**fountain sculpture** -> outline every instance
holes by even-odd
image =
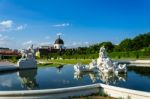
[[[33,45],[32,45],[26,50],[22,50],[21,52],[22,56],[21,59],[18,60],[17,65],[19,68],[20,69],[26,69],[37,68],[37,62],[35,58],[35,53],[33,47]]]
[[[78,62],[75,66],[74,64],[74,69],[76,72],[85,71],[85,72],[88,71],[95,71],[97,67],[96,65],[97,65],[95,60],[92,60],[91,64],[90,62],[89,65],[83,65],[79,63]]]
[[[97,70],[104,73],[113,72],[118,74],[119,73],[123,72],[123,73],[127,72],[126,64],[118,64],[117,62],[113,62],[107,55],[107,54],[106,50],[104,46],[102,46],[99,51],[99,56],[97,60],[92,60],[91,64],[90,62],[89,65],[81,66],[83,65],[76,63],[78,64],[74,65],[74,69],[76,72],[91,71],[95,71]]]

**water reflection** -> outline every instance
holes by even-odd
[[[134,71],[136,73],[142,75],[140,76],[145,76],[150,78],[150,68],[148,67],[140,67],[132,66],[128,66],[128,71]]]
[[[42,67],[37,69],[27,70],[15,71],[2,73],[1,71],[0,76],[0,90],[26,90],[45,89],[49,89],[62,88],[80,86],[85,85],[89,85],[95,83],[103,83],[115,86],[132,89],[150,92],[150,87],[146,87],[149,86],[150,86],[150,68],[132,67],[128,67],[128,71],[127,74],[121,74],[117,75],[112,73],[92,72],[83,72],[77,73],[79,72],[74,72],[74,70],[73,66],[70,65],[66,65],[62,67],[56,67],[58,68],[52,67]]]
[[[38,84],[36,80],[37,70],[38,69],[32,69],[30,70],[21,70],[17,72],[18,76],[19,76],[22,88],[31,89],[36,89],[38,86]]]
[[[81,79],[85,76],[88,75],[92,81],[94,83],[96,80],[96,73],[92,72],[74,72],[74,79],[80,80]]]
[[[63,65],[60,65],[55,68],[57,68],[57,72],[60,73],[61,73],[61,71],[63,67]]]
[[[74,79],[75,79],[79,80],[84,78],[84,76],[89,76],[89,77],[92,81],[93,83],[97,81],[95,80],[98,79],[102,81],[103,83],[108,84],[116,84],[120,82],[125,82],[127,79],[127,74],[120,74],[110,73],[96,72],[75,72],[74,75]]]
[[[116,84],[123,81],[124,83],[127,79],[127,74],[119,74],[111,73],[107,73],[99,72],[98,76],[99,74],[99,78],[103,83],[108,84]]]

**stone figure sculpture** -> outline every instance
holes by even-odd
[[[28,49],[24,50],[21,51],[22,56],[21,59],[19,59],[18,63],[17,61],[17,66],[21,69],[35,68],[37,68],[37,63],[35,57],[35,52],[33,48],[33,45],[31,45]]]
[[[76,72],[89,71],[93,71],[97,70],[101,72],[107,72],[105,73],[112,72],[119,73],[123,72],[127,72],[126,64],[118,64],[117,62],[113,62],[108,56],[106,50],[104,46],[102,46],[99,51],[99,56],[97,60],[92,60],[92,62],[87,65],[83,66],[83,64],[81,67],[81,64],[78,64],[74,65],[74,69]]]

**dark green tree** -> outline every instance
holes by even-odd
[[[142,34],[138,36],[136,36],[133,40],[133,49],[136,50],[142,49],[142,48],[150,46],[150,33],[145,33],[147,34]]]
[[[128,38],[124,40],[119,44],[119,49],[122,51],[132,51],[133,49],[133,43],[131,39]]]
[[[114,48],[114,44],[113,46],[112,42],[103,42],[102,41],[101,46],[105,46],[105,47],[108,52],[112,52]]]

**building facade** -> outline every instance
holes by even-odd
[[[60,38],[60,35],[55,41],[53,45],[51,46],[42,46],[36,49],[39,51],[41,57],[44,56],[45,56],[56,53],[59,54],[63,53],[65,51],[66,47],[65,48],[63,39]]]

